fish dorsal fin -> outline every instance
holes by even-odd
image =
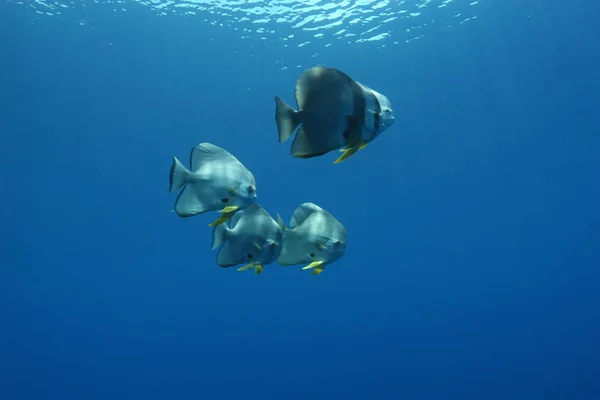
[[[283,219],[279,213],[277,213],[277,223],[282,231],[283,232],[285,232],[287,229],[285,222],[284,223]]]
[[[199,144],[192,149],[190,156],[190,165],[192,173],[196,171],[204,164],[217,161],[228,163],[229,162],[239,163],[239,160],[225,150],[213,144],[204,142]]]
[[[292,229],[300,225],[312,214],[316,212],[323,212],[324,210],[315,204],[310,202],[308,202],[300,205],[294,212],[290,220],[290,228]]]
[[[303,111],[312,108],[320,109],[335,106],[337,107],[345,93],[350,93],[350,89],[353,81],[348,75],[334,68],[316,67],[312,67],[302,73],[296,82],[294,95],[299,109]]]
[[[259,223],[266,218],[271,218],[270,214],[261,206],[257,203],[253,203],[236,213],[232,219],[232,224],[235,224],[240,218],[244,218],[246,221],[250,221],[254,224]]]

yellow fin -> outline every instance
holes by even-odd
[[[339,151],[343,153],[338,159],[334,161],[334,164],[340,163],[353,155],[360,150],[362,150],[367,147],[368,143],[364,142],[361,141],[361,142],[354,146],[340,149]]]
[[[358,151],[358,148],[354,147],[350,148],[341,149],[341,150],[343,153],[338,159],[334,161],[334,165],[335,164],[339,163],[345,160],[354,154]]]
[[[248,264],[244,266],[237,269],[237,271],[245,271],[249,269],[253,268],[256,266],[253,264]]]
[[[215,221],[208,225],[209,226],[213,227],[223,223],[231,219],[235,212],[240,207],[234,206],[228,206],[223,209],[219,211],[222,213]]]
[[[346,148],[339,150],[343,152],[343,153],[338,159],[334,161],[334,164],[340,163],[353,155],[359,150],[359,147],[349,147],[351,148]]]
[[[315,268],[312,273],[312,275],[317,275],[321,274],[324,270],[324,268]]]
[[[251,263],[237,269],[237,271],[246,271],[253,268],[256,274],[260,274],[264,269],[264,265],[254,264]]]
[[[219,211],[221,212],[224,213],[232,213],[238,209],[240,207],[236,206],[228,206]]]
[[[213,227],[214,227],[223,223],[227,221],[231,218],[231,216],[227,217],[226,215],[221,215],[213,222],[207,225]]]
[[[315,261],[306,266],[302,268],[304,270],[314,268],[319,266],[324,263],[322,262],[324,261]]]

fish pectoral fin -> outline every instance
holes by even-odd
[[[315,242],[315,245],[317,249],[321,250],[325,250],[326,248],[327,247],[320,242]]]
[[[312,275],[317,275],[321,274],[324,270],[324,268],[316,267],[318,268],[316,268],[312,271]]]
[[[323,263],[323,261],[315,261],[304,267],[301,269],[305,270],[317,267],[322,265]]]
[[[264,266],[262,265],[255,265],[255,274],[259,274],[264,270]]]
[[[259,243],[255,242],[257,241],[252,241],[252,243],[255,248],[256,249],[260,251],[261,249],[262,251],[262,248]]]

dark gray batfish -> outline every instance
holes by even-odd
[[[292,157],[303,158],[317,157],[338,149],[344,153],[333,163],[339,163],[366,146],[395,122],[391,103],[385,96],[354,80],[344,73],[334,68],[314,67],[304,71],[296,81],[294,95],[299,110],[294,109],[275,95],[276,109],[275,117],[277,125],[280,143],[285,142],[298,129],[290,151]]]
[[[278,222],[283,231],[282,248],[276,263],[283,266],[309,263],[303,269],[313,269],[313,276],[322,273],[326,266],[333,263],[342,257],[345,253],[347,241],[347,233],[345,227],[330,213],[313,203],[308,202],[300,205],[294,212],[288,228],[278,214]]]
[[[224,149],[209,143],[201,143],[193,148],[190,155],[190,166],[189,170],[174,156],[170,172],[170,193],[174,192],[183,187],[175,203],[175,212],[181,217],[191,217],[205,212],[220,210],[221,214],[218,219],[208,226],[215,226],[229,220],[238,211],[254,203],[257,198],[256,184],[253,174],[236,158]]]

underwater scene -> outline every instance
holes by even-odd
[[[0,400],[234,399],[289,400],[415,400],[600,399],[600,120],[598,116],[600,3],[529,0],[0,0],[0,117],[2,201],[0,227]]]

